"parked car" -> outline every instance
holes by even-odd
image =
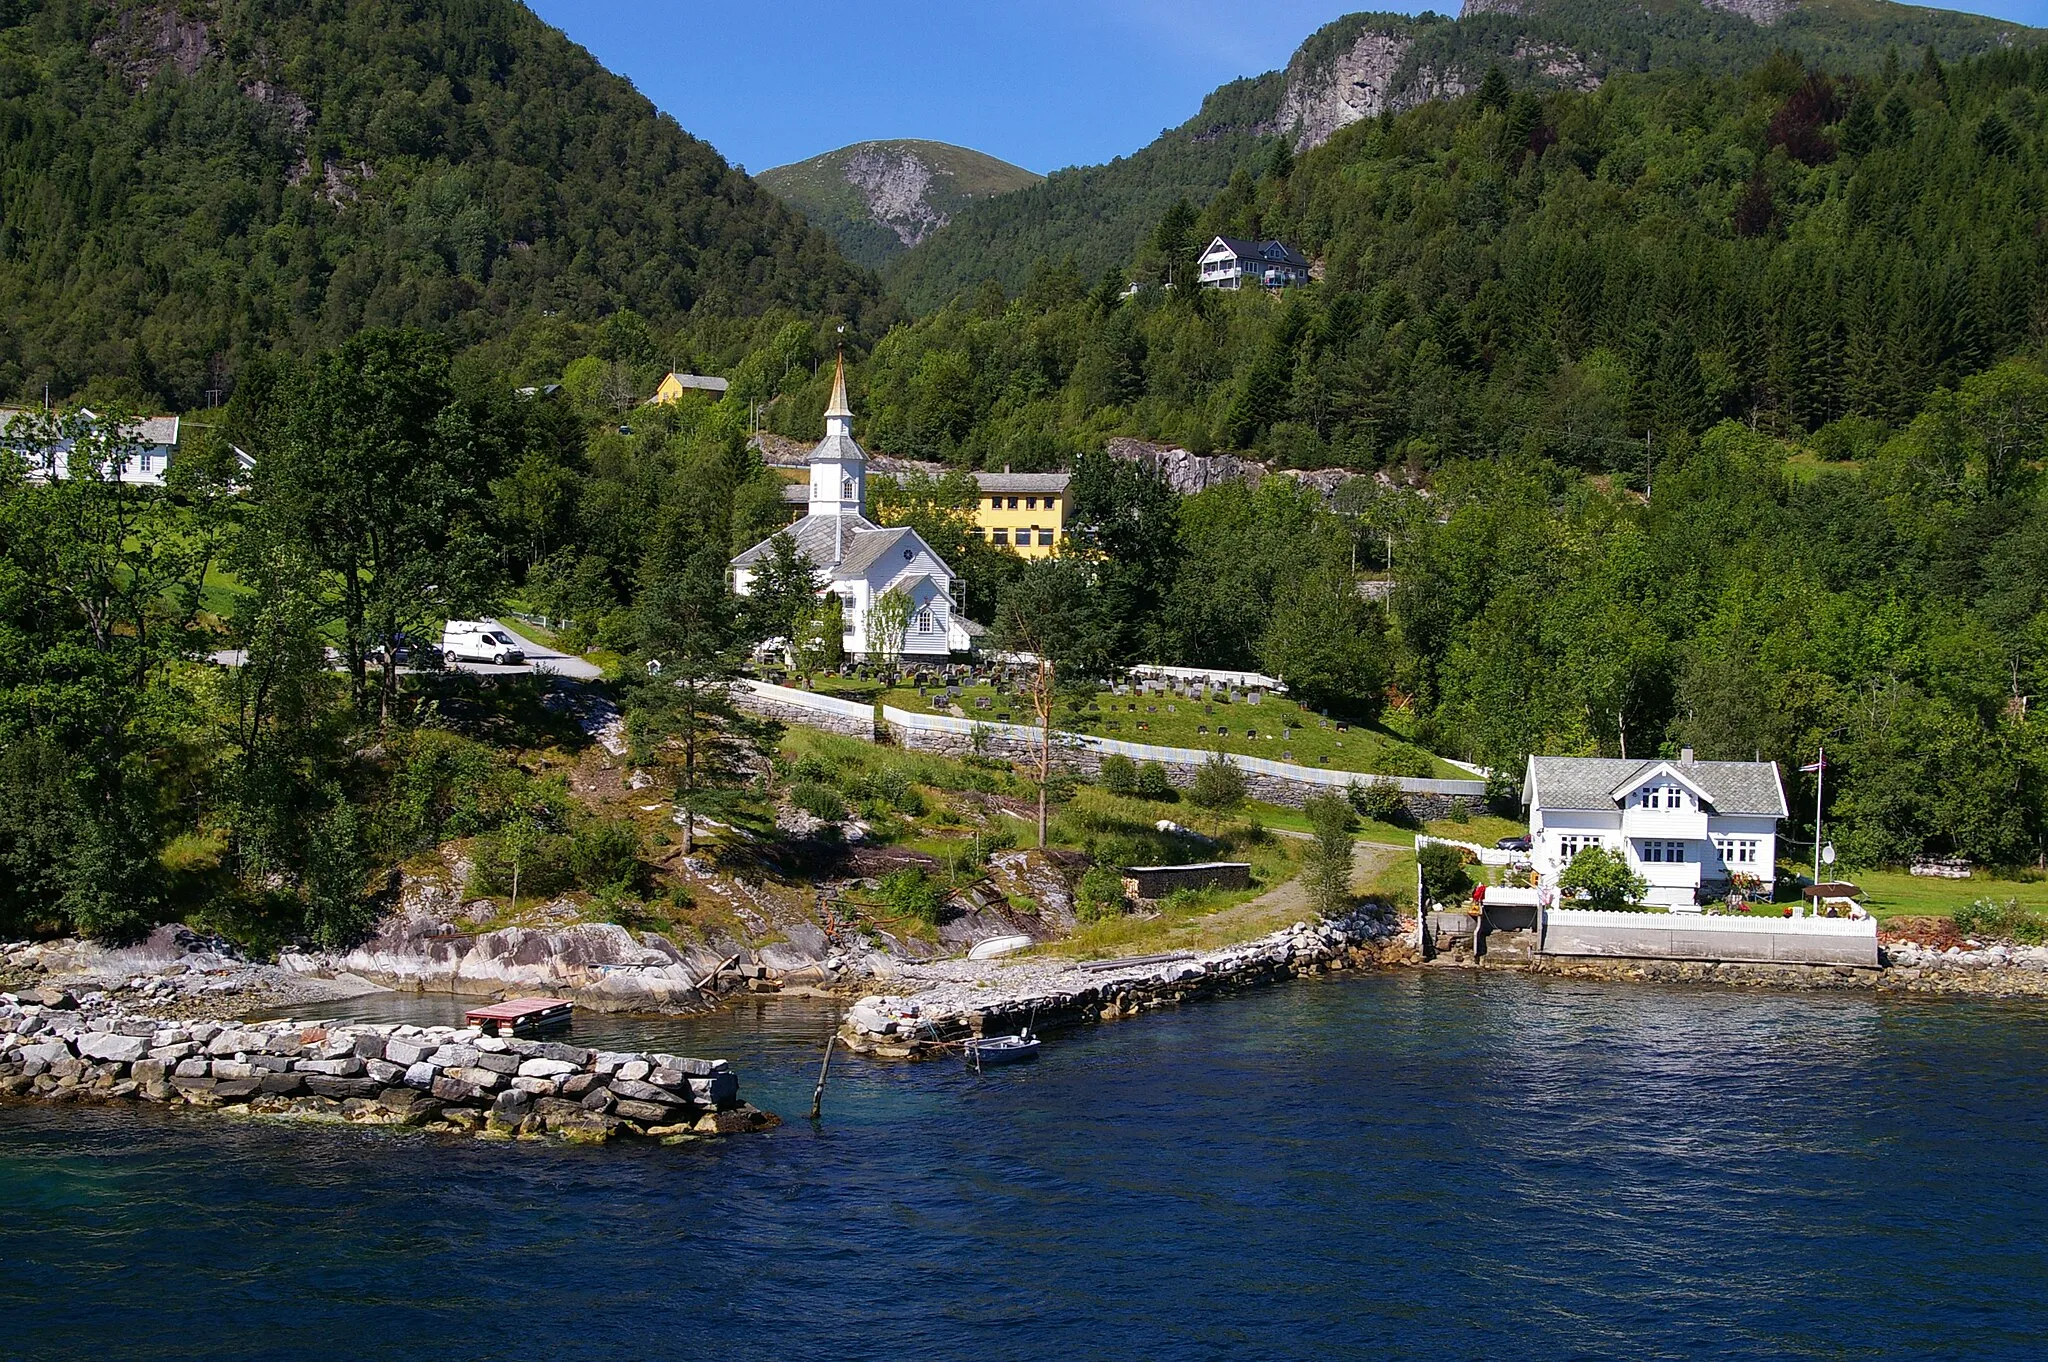
[[[496,624],[488,622],[451,620],[446,624],[440,647],[449,659],[488,663],[504,666],[522,664],[526,659],[520,643]]]
[[[372,647],[369,656],[371,661],[380,666],[389,658],[395,665],[420,670],[439,670],[445,666],[446,660],[442,650],[430,643],[402,633],[385,642]]]
[[[1512,852],[1529,852],[1532,848],[1532,838],[1527,835],[1504,837],[1497,842],[1497,849]]]

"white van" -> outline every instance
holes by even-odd
[[[442,650],[449,659],[505,665],[521,664],[526,660],[522,647],[511,635],[492,622],[450,620],[445,626],[441,643]]]

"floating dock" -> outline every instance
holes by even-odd
[[[467,1011],[464,1020],[483,1029],[487,1034],[519,1036],[569,1024],[573,1006],[570,1000],[544,997],[529,997],[509,1000]]]

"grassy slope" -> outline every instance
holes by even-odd
[[[1221,749],[1233,753],[1362,773],[1419,770],[1425,765],[1432,776],[1466,780],[1471,774],[1449,765],[1383,728],[1369,728],[1324,721],[1287,698],[1269,696],[1258,704],[1186,701],[1165,697],[1118,697],[1104,694],[1087,712],[1056,717],[1055,727],[1131,742],[1203,750]],[[983,686],[962,690],[962,709],[971,717],[1020,723],[1033,723],[1028,705]],[[900,687],[884,694],[885,703],[914,712],[942,713],[931,698]],[[974,705],[982,697],[992,702],[986,711]],[[1277,735],[1288,725],[1293,730],[1287,739]],[[1258,738],[1245,738],[1246,729],[1256,730]]]

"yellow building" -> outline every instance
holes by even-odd
[[[649,399],[649,404],[674,403],[686,392],[697,391],[706,393],[715,401],[723,397],[729,386],[727,379],[671,371],[666,374],[653,397]]]
[[[1005,472],[975,474],[980,493],[975,512],[975,523],[983,538],[1030,558],[1050,556],[1065,537],[1071,506],[1068,473],[1038,473],[1016,474]]]

